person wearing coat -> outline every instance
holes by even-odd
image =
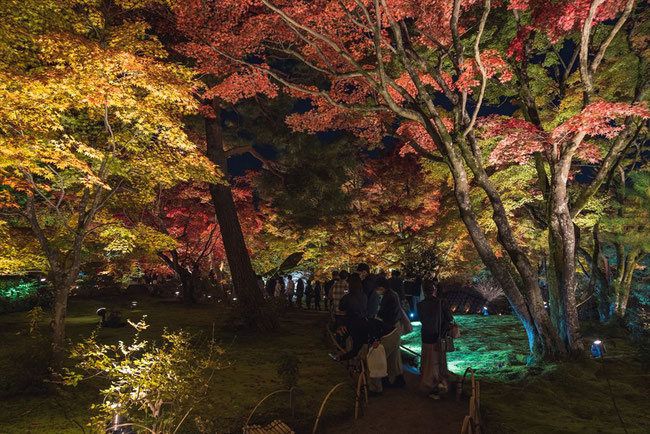
[[[321,285],[320,281],[316,281],[314,287],[313,291],[314,299],[314,306],[315,310],[320,311],[321,303]]]
[[[402,313],[400,299],[398,294],[390,288],[390,282],[385,278],[380,276],[375,282],[377,295],[381,296],[381,300],[378,313],[376,318],[396,329],[397,339],[387,339],[387,343],[388,347],[384,345],[386,351],[388,376],[384,380],[384,386],[389,387],[403,387],[406,385],[403,373],[402,357],[400,348],[401,338],[403,331],[401,321]]]
[[[305,291],[306,305],[307,309],[311,309],[311,305],[314,294],[314,291],[311,279],[308,279]]]
[[[299,278],[296,287],[296,303],[297,307],[302,307],[302,298],[304,293],[305,287],[303,279]]]
[[[436,296],[437,288],[433,282],[425,280],[423,285],[424,299],[416,305],[421,324],[421,340],[422,344],[420,388],[429,394],[430,398],[439,399],[440,394],[446,392],[449,387],[449,374],[446,355],[448,338],[453,320],[453,316],[447,304],[441,299]]]

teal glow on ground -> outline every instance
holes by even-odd
[[[456,351],[447,354],[449,370],[457,374],[462,374],[467,367],[471,367],[484,376],[496,374],[502,375],[521,370],[526,361],[528,354],[528,345],[526,335],[520,321],[516,317],[509,315],[492,315],[488,316],[476,315],[458,315],[454,317],[461,329],[461,338],[455,340]],[[402,338],[403,345],[416,353],[421,353],[420,322],[413,322],[414,331]]]

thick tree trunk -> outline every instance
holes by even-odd
[[[576,274],[576,259],[577,241],[575,228],[570,213],[566,188],[570,163],[570,159],[565,156],[553,166],[549,203],[549,248],[553,272],[548,275],[553,280],[549,284],[551,301],[550,306],[553,312],[552,317],[556,318],[558,330],[568,350],[575,353],[582,351],[584,347],[579,332],[579,323],[576,300],[577,279]]]
[[[179,267],[177,272],[181,281],[181,286],[183,290],[183,300],[187,303],[192,304],[196,303],[196,293],[195,280],[194,273],[189,271],[183,267]]]
[[[244,309],[244,314],[248,323],[258,329],[263,330],[273,330],[277,324],[277,320],[268,308],[262,294],[259,290],[239,221],[230,186],[226,184],[210,184],[210,191],[215,208],[235,292]],[[215,117],[205,117],[207,153],[208,158],[221,169],[224,174],[228,174],[226,153],[223,148],[220,109],[217,104],[213,102]]]
[[[544,309],[540,290],[535,279],[536,288],[527,288],[527,295],[523,295],[512,276],[513,271],[497,257],[478,222],[471,204],[468,181],[462,163],[450,157],[450,167],[454,180],[454,191],[461,216],[476,249],[485,265],[502,286],[515,314],[522,322],[526,330],[529,341],[530,352],[534,359],[555,359],[561,356],[564,352],[555,330],[552,325],[547,313]],[[537,296],[534,295],[537,290]]]
[[[59,376],[62,371],[66,353],[66,329],[67,303],[69,294],[74,280],[71,281],[68,277],[54,277],[52,280],[55,292],[54,297],[51,327],[52,325],[52,356],[51,365],[52,373],[55,378]]]

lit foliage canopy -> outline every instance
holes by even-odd
[[[502,285],[514,309],[527,327],[533,353],[556,356],[581,349],[575,296],[577,287],[575,255],[577,242],[573,223],[605,180],[641,120],[650,117],[647,105],[647,18],[634,0],[528,1],[499,2],[472,0],[437,1],[423,0],[213,1],[195,0],[176,4],[177,26],[189,39],[182,49],[197,60],[197,69],[223,78],[207,92],[230,102],[254,96],[252,90],[271,99],[281,92],[310,101],[311,109],[289,115],[286,122],[296,131],[312,133],[342,128],[369,142],[378,143],[384,136],[397,133],[421,158],[445,162],[451,171],[458,209],[481,259]],[[531,253],[517,235],[516,224],[492,175],[506,166],[528,164],[540,195],[539,216],[549,235],[546,247],[551,260],[550,275],[551,302],[550,315],[545,310]],[[476,201],[471,198],[471,181],[480,189],[493,213],[492,224],[498,235],[495,240],[477,217]],[[570,180],[581,163],[599,164],[592,181],[573,196]],[[516,106],[509,116],[493,116],[504,101]],[[617,90],[613,71],[625,69],[624,87]]]
[[[196,178],[211,179],[216,177],[215,171],[185,134],[181,117],[197,109],[191,92],[195,84],[188,69],[167,61],[167,55],[160,42],[148,32],[149,27],[139,12],[149,1],[76,0],[16,1],[2,1],[0,29],[0,135],[0,209],[5,220],[18,230],[27,229],[47,263],[51,281],[57,292],[54,311],[55,347],[55,369],[59,369],[64,345],[64,322],[67,293],[77,278],[86,247],[91,240],[105,246],[107,255],[129,251],[139,242],[145,247],[160,238],[143,227],[130,232],[114,214],[114,209],[152,200],[157,186],[170,187],[179,182]]]

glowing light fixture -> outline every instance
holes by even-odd
[[[606,353],[607,352],[605,346],[602,342],[601,340],[595,340],[591,346],[590,352],[591,351],[592,358],[603,358]]]
[[[46,278],[42,278],[41,277],[40,282],[45,282],[46,280]]]

